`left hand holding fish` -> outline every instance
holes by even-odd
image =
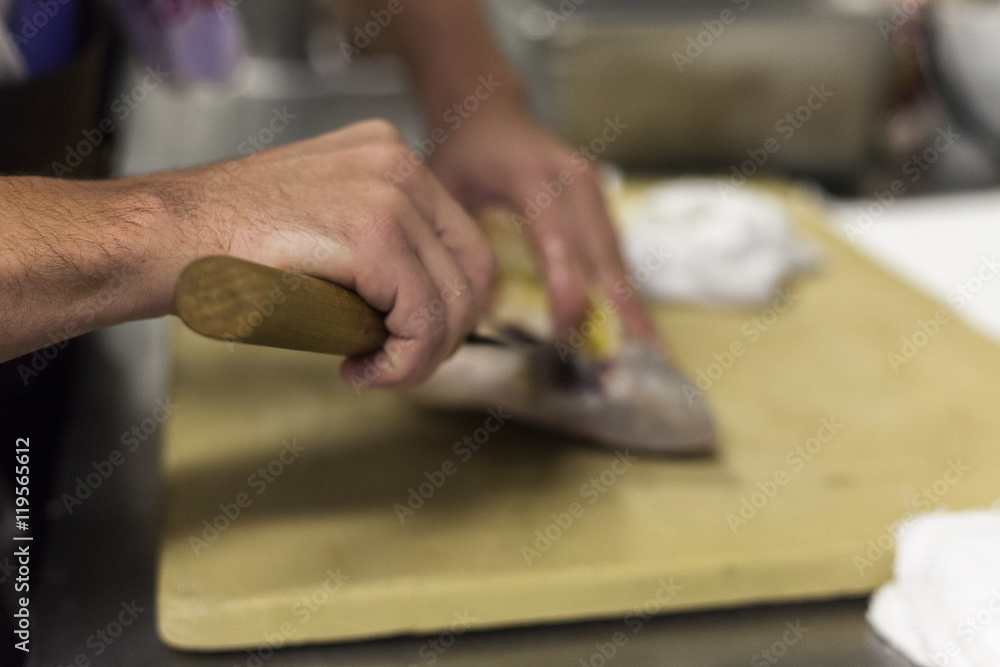
[[[428,126],[423,142],[429,166],[452,196],[474,216],[488,205],[502,205],[518,215],[542,274],[552,307],[555,339],[566,342],[583,322],[591,304],[588,295],[592,287],[598,287],[612,302],[627,334],[661,348],[652,323],[634,289],[625,289],[627,274],[615,231],[608,216],[595,163],[599,157],[592,148],[574,150],[553,137],[529,115],[525,87],[496,44],[478,3],[468,0],[438,0],[426,3],[413,3],[383,30],[386,43],[403,56],[409,67]],[[380,0],[354,0],[363,18],[382,7]],[[628,131],[621,122],[610,133]]]
[[[581,325],[590,306],[589,288],[597,286],[612,303],[628,336],[654,342],[655,328],[641,301],[632,289],[622,290],[627,274],[616,233],[608,214],[592,152],[570,150],[533,121],[517,103],[503,101],[473,117],[430,158],[429,165],[452,195],[469,210],[475,212],[487,205],[500,203],[516,214],[511,221],[527,239],[541,271],[552,306],[555,338],[564,341]]]

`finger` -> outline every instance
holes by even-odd
[[[349,360],[342,369],[342,376],[356,386],[386,386],[415,383],[426,378],[447,351],[446,322],[442,320],[420,321],[420,310],[436,297],[438,289],[425,264],[397,218],[398,213],[388,213],[384,202],[366,205],[362,196],[365,183],[357,181],[351,186],[358,191],[361,202],[356,209],[328,221],[323,228],[289,236],[284,241],[293,247],[313,247],[321,251],[305,270],[309,273],[354,290],[372,307],[386,314],[385,324],[390,335],[380,351],[362,358]],[[404,195],[398,195],[407,207],[409,202]]]
[[[587,272],[578,249],[574,231],[571,227],[572,211],[564,198],[554,200],[550,206],[542,211],[527,225],[529,242],[539,264],[551,302],[555,338],[564,342],[568,341],[573,329],[583,321],[589,306],[587,291]]]
[[[391,240],[401,237],[405,246],[404,253],[414,255],[420,267],[411,267],[407,273],[420,273],[430,279],[430,283],[413,292],[407,292],[407,274],[397,275],[399,294],[412,298],[397,299],[390,305],[383,303],[382,307],[389,311],[385,323],[395,340],[387,341],[382,356],[366,358],[366,378],[373,386],[412,384],[426,378],[459,343],[473,326],[479,305],[476,296],[469,288],[470,281],[452,254],[438,238],[432,222],[425,219],[402,190],[377,182],[358,187],[358,196],[364,201],[378,202],[378,207],[392,222],[379,228],[365,230],[360,234],[375,243],[370,265],[382,266],[394,259],[401,249],[389,246]],[[363,296],[366,290],[365,281],[372,279],[358,266],[355,270],[357,289]],[[374,374],[371,365],[374,361],[379,364]],[[350,364],[347,372],[357,372]]]
[[[415,326],[415,317],[422,306],[434,298],[436,286],[414,250],[402,236],[386,236],[384,242],[373,246],[373,256],[355,256],[354,266],[348,267],[355,276],[356,291],[372,306],[387,313],[385,324],[390,335],[380,350],[367,355],[348,358],[341,367],[341,376],[355,388],[368,387],[410,386],[426,379],[432,371],[445,334],[445,321],[430,321],[425,327]]]
[[[582,176],[568,195],[572,201],[579,227],[577,236],[598,284],[607,297],[612,300],[628,336],[654,341],[658,338],[654,324],[645,309],[641,297],[635,288],[628,283],[629,274],[624,262],[618,235],[607,211],[606,204],[595,175],[589,173]]]
[[[471,280],[450,250],[441,241],[436,231],[434,222],[423,216],[402,191],[396,191],[405,202],[398,202],[393,208],[399,207],[398,218],[403,230],[435,285],[436,293],[431,301],[421,307],[411,323],[414,328],[424,329],[438,320],[445,322],[445,335],[441,341],[441,346],[435,350],[435,361],[440,362],[474,326],[480,308],[477,294],[472,291]]]
[[[472,293],[472,299],[486,307],[492,292],[496,270],[496,258],[486,236],[459,203],[453,199],[436,177],[428,169],[419,169],[401,185],[417,209],[431,224],[431,230],[439,241],[448,249],[469,282],[468,287]]]

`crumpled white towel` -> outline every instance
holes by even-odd
[[[719,306],[763,305],[773,300],[781,284],[791,276],[815,268],[818,262],[816,250],[798,238],[792,230],[786,208],[777,197],[749,187],[735,191],[727,182],[706,178],[684,178],[653,186],[636,202],[622,211],[623,250],[633,280],[649,296],[668,301],[680,301]],[[726,191],[719,187],[719,183],[726,183]]]
[[[867,615],[868,622],[879,635],[917,665],[940,667],[997,667],[1000,663],[1000,510],[988,510],[953,512],[939,511],[918,517],[902,528],[897,540],[894,580],[880,588],[872,597]]]

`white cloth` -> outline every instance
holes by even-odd
[[[989,510],[954,512],[938,511],[918,517],[902,528],[897,538],[894,580],[879,589],[872,597],[867,616],[869,623],[879,635],[917,665],[932,667],[997,667],[1000,663],[1000,510]]]
[[[654,185],[622,213],[623,249],[633,280],[649,296],[667,301],[681,301],[717,306],[763,305],[773,300],[782,283],[791,276],[815,268],[817,261],[817,251],[799,239],[792,230],[787,210],[779,198],[748,186],[736,191],[727,181],[702,178],[685,178]]]

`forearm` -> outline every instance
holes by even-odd
[[[477,0],[402,0],[402,12],[387,27],[389,43],[405,60],[410,70],[422,107],[429,118],[440,118],[443,113],[476,92],[482,76],[500,84],[489,93],[494,101],[520,105],[525,103],[525,91],[521,81],[497,46]],[[383,5],[385,0],[363,0],[363,4],[372,8]]]
[[[158,316],[169,312],[171,285],[167,281],[172,270],[163,253],[170,245],[162,200],[138,178],[127,181],[75,181],[28,177],[0,179],[0,360],[5,360],[95,329],[133,319]]]

